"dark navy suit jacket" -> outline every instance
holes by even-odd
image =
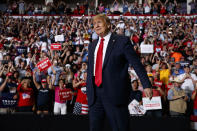
[[[108,97],[108,98],[111,102],[113,104],[117,105],[128,104],[128,103],[131,87],[128,71],[129,64],[133,67],[139,78],[143,86],[143,88],[150,88],[151,84],[148,78],[147,73],[144,68],[144,67],[141,63],[139,57],[134,50],[130,40],[129,37],[117,35],[112,33],[112,34],[109,41],[104,60],[102,72],[102,88],[104,89],[104,93],[101,95]],[[87,89],[88,103],[89,107],[93,105],[95,100],[95,86],[93,77],[94,65],[94,54],[96,46],[98,42],[98,40],[94,40],[89,46],[88,51],[88,58],[87,85]]]

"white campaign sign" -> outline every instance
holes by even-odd
[[[140,45],[141,54],[142,53],[154,53],[153,46],[154,45]]]
[[[55,38],[55,42],[62,41],[64,41],[64,35],[56,35]]]
[[[138,104],[140,103],[134,99],[128,106],[129,111],[131,115],[142,115],[146,113],[146,110],[144,110],[143,106]]]
[[[153,110],[162,109],[161,98],[160,96],[156,97],[152,97],[152,99],[147,98],[149,97],[142,98],[143,102],[143,106],[145,110]]]

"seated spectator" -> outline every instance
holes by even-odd
[[[172,82],[174,87],[169,90],[168,93],[168,97],[167,97],[169,101],[170,107],[169,105],[170,115],[172,116],[176,116],[180,115],[178,116],[182,115],[181,116],[185,115],[187,107],[187,103],[188,97],[184,90],[182,89],[181,88],[182,81],[177,77],[173,79],[172,79],[171,83]]]

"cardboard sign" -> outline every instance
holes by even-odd
[[[154,53],[153,45],[140,45],[141,54],[142,53]]]
[[[49,59],[47,58],[37,63],[37,66],[40,71],[45,71],[46,70],[52,65]]]
[[[1,108],[16,107],[18,102],[18,101],[14,99],[13,98],[15,94],[9,93],[2,93],[0,100],[0,108]]]
[[[145,110],[153,110],[162,109],[161,98],[160,96],[156,97],[152,97],[152,99],[147,98],[149,97],[142,98],[143,102],[143,106]]]
[[[71,89],[64,89],[59,91],[60,101],[65,102],[67,100],[71,100],[72,98]]]
[[[64,41],[64,35],[56,35],[55,38],[55,42],[62,41]]]
[[[139,105],[139,102],[134,99],[128,106],[129,111],[131,115],[144,115],[146,112],[147,111],[143,109],[145,108],[141,105]]]
[[[51,50],[62,50],[62,47],[60,43],[52,43],[51,46]]]

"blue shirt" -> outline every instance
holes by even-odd
[[[175,76],[177,76],[184,73],[186,72],[182,69],[178,69],[178,74],[175,73],[176,68],[175,71],[174,69],[172,75]]]

